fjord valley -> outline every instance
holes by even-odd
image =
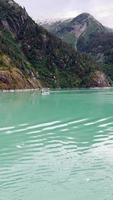
[[[72,8],[76,10],[77,5],[81,7],[89,7],[89,2],[96,3],[96,10],[101,3],[102,9],[105,2],[113,0],[95,0],[85,1],[81,0],[77,1],[73,0],[69,1],[61,0],[0,0],[0,200],[113,200],[113,100],[113,62],[113,52],[112,42],[113,34],[112,30],[105,27],[92,16],[88,13],[84,13],[75,18],[50,24],[40,24],[33,20],[38,18],[40,13],[43,20],[42,14],[46,16],[53,13],[52,17],[58,14],[60,9],[61,17],[66,7],[70,13]]]
[[[53,88],[57,88],[90,87],[103,87],[110,86],[109,78],[101,68],[99,64],[97,64],[87,55],[83,55],[77,51],[72,47],[65,42],[60,39],[47,31],[42,27],[38,25],[30,18],[25,9],[20,6],[12,0],[0,0],[0,89],[14,89],[37,88],[48,87]]]
[[[77,50],[82,53],[85,53],[90,56],[95,60],[101,65],[103,70],[110,78],[113,82],[113,30],[104,26],[91,15],[88,13],[83,13],[74,18],[59,21],[42,23],[43,26],[49,31],[66,42],[71,46]]]

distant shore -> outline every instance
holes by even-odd
[[[3,91],[1,88],[0,92],[4,93],[8,93],[9,91],[9,93],[22,92],[28,92],[33,91],[44,92],[45,89],[45,92],[49,90],[50,90],[50,88],[35,88],[33,89],[11,89],[7,90],[3,89]],[[90,87],[88,88],[51,88],[51,90],[55,91],[58,90],[82,90],[86,89],[89,90],[87,89],[91,90],[90,89],[94,90],[105,89],[112,89],[113,87]]]
[[[3,89],[5,90],[0,90],[0,92],[7,93],[8,92],[12,93],[17,92],[24,92],[35,91],[39,91],[40,93],[41,89],[37,88],[38,89],[11,89],[7,90]]]

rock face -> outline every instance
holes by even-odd
[[[107,79],[105,74],[103,72],[97,71],[91,75],[91,80],[92,80],[89,86],[90,87],[107,87],[105,86],[110,87],[110,84]]]
[[[50,87],[54,88],[59,87],[63,88],[70,87],[87,87],[91,82],[91,74],[97,71],[101,71],[100,67],[86,55],[82,55],[69,46],[64,42],[60,39],[52,35],[42,27],[38,25],[30,18],[25,10],[12,0],[0,0],[0,88],[7,88],[11,89],[18,88],[39,88],[43,86],[46,87]]]
[[[30,77],[26,78],[24,74],[22,74],[22,72],[17,68],[12,68],[9,70],[0,70],[0,90],[5,89],[7,90],[12,89],[34,89],[38,88],[41,89],[42,87],[42,86],[38,80],[36,79],[33,78],[35,77]]]

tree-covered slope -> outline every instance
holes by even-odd
[[[102,65],[102,69],[104,70],[107,75],[109,75],[113,82],[113,66],[112,68],[113,62],[113,30],[110,29],[105,27],[100,23],[92,16],[90,14],[84,13],[75,18],[67,20],[55,22],[56,23],[48,23],[42,24],[46,29],[63,40],[64,41],[71,45],[71,46],[76,48],[79,52],[88,54],[89,55],[93,57],[96,61]]]
[[[93,16],[87,13],[84,13],[74,18],[65,20],[48,23],[42,23],[43,26],[49,31],[60,38],[64,41],[70,44],[74,47],[77,48],[77,44],[79,43],[79,39],[82,37],[84,37],[84,40],[87,41],[91,35],[98,32],[99,33],[100,33],[108,31],[108,29],[103,26],[102,25],[102,24],[97,21]]]
[[[15,68],[21,76],[25,81],[27,83],[22,85],[21,88],[32,87],[42,87],[40,86],[49,87],[76,87],[105,86],[109,86],[109,82],[108,82],[104,73],[100,71],[100,67],[95,64],[95,62],[85,55],[81,55],[77,52],[73,48],[69,46],[64,42],[51,34],[43,28],[35,23],[28,15],[25,9],[21,7],[16,3],[12,0],[0,0],[0,54],[1,52],[0,61],[0,70],[1,72],[6,70],[12,73],[11,76],[15,79],[12,81],[16,84],[11,85],[11,88],[19,88],[20,86],[17,85],[16,79],[17,79],[12,72]],[[6,86],[8,84],[7,77],[5,77],[5,72],[0,75],[0,84]],[[102,73],[104,78],[102,80]],[[3,59],[4,55],[6,59]],[[10,62],[6,61],[10,60]],[[9,86],[10,89],[10,83]]]

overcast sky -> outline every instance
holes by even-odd
[[[79,14],[83,12],[87,12],[93,15],[97,19],[105,25],[113,28],[113,0],[14,0],[17,2],[21,5],[25,7],[28,13],[36,20],[36,19],[43,20],[49,19],[64,18],[76,17]]]

